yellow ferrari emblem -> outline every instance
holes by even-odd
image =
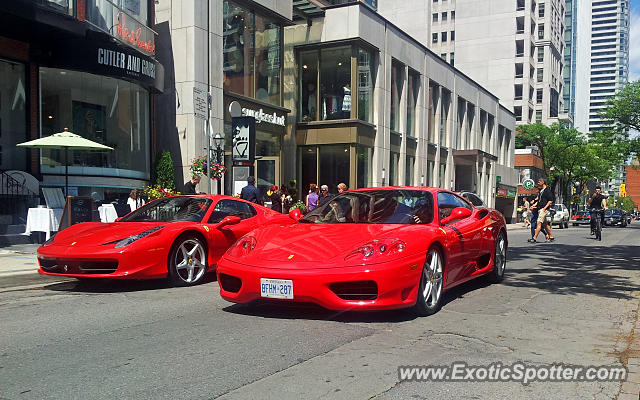
[[[295,256],[292,254],[288,256],[289,261],[290,260]]]
[[[71,244],[72,246],[76,244],[78,242],[72,242]]]
[[[209,227],[205,225],[204,227],[203,225],[203,229],[207,232],[209,232]]]

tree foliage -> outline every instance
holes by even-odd
[[[607,102],[607,108],[601,113],[601,117],[609,123],[605,130],[615,132],[618,145],[621,144],[626,148],[627,153],[640,153],[640,137],[630,138],[630,130],[640,131],[640,80],[627,84],[624,89],[619,92]]]
[[[169,151],[163,151],[156,164],[155,173],[155,184],[161,186],[159,187],[175,190],[174,171],[174,167],[171,155]]]
[[[538,147],[540,155],[543,161],[543,169],[549,181],[549,185],[557,193],[568,194],[573,182],[579,182],[583,185],[590,180],[602,180],[610,177],[614,166],[619,165],[622,155],[618,152],[605,145],[588,140],[586,136],[575,129],[569,128],[556,124],[549,126],[539,123],[528,125],[523,125],[519,127],[516,137],[516,146],[521,148],[531,144]],[[563,196],[566,202],[570,201],[569,196]]]

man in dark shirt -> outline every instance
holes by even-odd
[[[195,190],[196,186],[200,181],[202,176],[193,176],[192,179],[184,184],[185,190],[184,188],[183,194],[197,194],[196,189]]]
[[[247,178],[248,185],[242,188],[241,193],[241,198],[245,200],[253,202],[260,205],[259,198],[259,192],[255,185],[255,179],[252,175]]]
[[[554,241],[555,239],[552,233],[551,227],[546,218],[554,204],[555,198],[548,187],[547,187],[545,179],[541,178],[538,181],[538,187],[540,188],[539,201],[537,205],[538,215],[536,230],[533,238],[528,241],[536,244],[538,236],[544,225],[544,227],[548,235],[548,241]]]
[[[607,209],[606,198],[602,195],[600,186],[596,186],[594,195],[592,196],[589,207],[590,210],[595,209],[599,211],[600,216],[602,219],[602,225],[604,225],[604,214],[603,210]],[[594,235],[595,220],[592,216],[590,223],[591,229],[591,235]]]

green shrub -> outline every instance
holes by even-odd
[[[158,158],[155,169],[155,184],[161,187],[169,189],[175,190],[174,167],[171,155],[169,151],[163,151],[160,157]]]

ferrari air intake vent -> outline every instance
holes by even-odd
[[[220,273],[219,276],[219,283],[223,290],[228,292],[235,293],[239,292],[241,288],[242,284],[242,280],[234,276],[229,275]]]
[[[376,281],[352,281],[350,282],[337,282],[330,284],[330,289],[340,298],[344,300],[375,300],[378,296],[378,289]]]
[[[104,260],[100,261],[90,260],[76,260],[54,259],[44,259],[40,258],[39,263],[45,272],[67,274],[108,274],[113,273],[117,270],[118,262],[114,260]]]

